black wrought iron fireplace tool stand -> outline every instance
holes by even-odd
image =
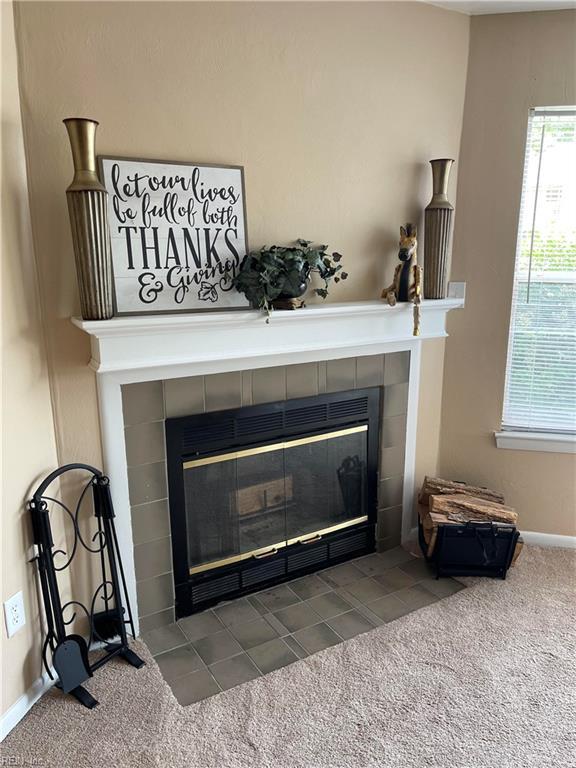
[[[108,478],[96,468],[83,464],[68,464],[52,472],[39,486],[29,502],[36,555],[33,559],[37,564],[47,629],[42,649],[43,664],[50,678],[55,679],[47,656],[50,648],[52,664],[58,676],[57,686],[90,709],[99,703],[82,685],[97,670],[118,655],[138,669],[146,663],[129,648],[126,626],[134,634],[134,627],[114,523],[114,514]],[[89,607],[80,601],[72,599],[62,603],[56,574],[69,568],[80,545],[85,550],[99,558],[101,581],[94,593]],[[49,486],[68,472],[89,472],[89,480],[83,485],[74,513],[61,501],[47,494]],[[49,511],[49,505],[55,505],[66,513],[65,517],[73,526],[73,542],[69,552],[54,547]],[[89,544],[83,539],[78,518],[85,498],[90,488],[97,528]],[[76,619],[78,609],[84,614],[88,622],[88,642],[81,634],[67,634],[66,627]],[[88,651],[97,647],[103,654],[91,664]],[[71,615],[65,619],[67,609]]]

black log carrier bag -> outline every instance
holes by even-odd
[[[425,558],[436,568],[436,576],[484,576],[505,578],[512,559],[519,536],[519,532],[515,525],[490,522],[476,522],[471,521],[457,525],[438,525],[436,545],[431,556]],[[426,553],[426,544],[424,540],[421,522],[418,529],[421,549]]]

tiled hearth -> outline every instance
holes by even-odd
[[[435,580],[429,567],[423,559],[415,557],[399,546],[385,552],[372,554],[243,598],[218,605],[214,608],[147,632],[143,637],[177,699],[183,705],[190,704],[256,678],[408,614],[461,590],[465,585],[451,578]]]

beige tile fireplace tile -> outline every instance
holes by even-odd
[[[255,647],[274,639],[278,636],[276,631],[272,627],[264,618],[259,618],[255,620],[232,625],[230,631],[245,650]]]
[[[185,706],[203,700],[220,692],[221,688],[207,669],[201,669],[197,671],[173,681],[170,686],[174,694],[180,705]]]
[[[327,390],[327,361],[322,361],[318,363],[318,382],[319,394],[324,394]]]
[[[131,512],[133,539],[134,545],[138,545],[150,541],[163,538],[170,535],[170,525],[168,503],[167,499],[155,501],[131,507]]]
[[[287,366],[286,371],[286,386],[288,399],[312,396],[318,395],[318,363],[306,363]]]
[[[356,388],[379,386],[383,384],[384,374],[384,355],[373,355],[371,356],[360,357],[356,359]]]
[[[406,431],[406,416],[401,415],[382,419],[381,438],[381,448],[396,447],[402,447],[405,445]]]
[[[203,612],[192,615],[179,620],[178,624],[190,641],[195,641],[224,630],[224,626],[211,610],[208,610]]]
[[[384,401],[383,414],[384,418],[406,414],[408,401],[408,383],[398,383],[384,386]]]
[[[386,564],[386,568],[392,568],[401,565],[401,564],[411,562],[415,557],[403,547],[397,547],[377,556]]]
[[[401,474],[400,476],[388,478],[381,480],[379,484],[378,495],[378,502],[379,508],[384,509],[397,506],[402,503],[403,485],[403,477]]]
[[[255,620],[259,618],[259,613],[249,601],[245,598],[240,598],[214,608],[213,611],[222,623],[228,627],[249,621]]]
[[[413,610],[409,606],[397,598],[395,595],[391,594],[377,600],[368,604],[370,610],[386,622],[392,621],[405,615]]]
[[[166,468],[165,461],[128,468],[128,473],[130,502],[133,506],[167,498],[167,487]]]
[[[406,351],[386,354],[385,358],[384,373],[384,384],[387,385],[407,382],[409,380],[410,352]]]
[[[342,596],[346,599],[350,595],[364,604],[384,596],[392,591],[391,587],[387,587],[370,577],[368,577],[349,585],[342,589]]]
[[[414,586],[399,591],[395,594],[400,600],[414,609],[425,607],[440,599],[440,597],[429,590],[421,583]]]
[[[265,674],[294,662],[299,658],[291,648],[289,648],[284,639],[276,638],[254,648],[247,652],[260,671]]]
[[[138,606],[140,615],[145,616],[165,610],[172,607],[174,602],[173,581],[173,577],[170,572],[161,576],[156,577],[137,582],[137,590]]]
[[[431,578],[427,578],[421,581],[420,584],[437,596],[441,598],[448,597],[465,588],[465,585],[457,580],[449,577],[445,577],[440,579]]]
[[[144,634],[174,623],[175,619],[174,610],[172,606],[171,608],[145,616],[140,616],[139,620],[140,634]]]
[[[254,679],[260,676],[260,672],[248,655],[244,653],[240,655],[214,664],[209,668],[212,674],[223,690],[231,688]]]
[[[163,653],[188,644],[188,640],[180,628],[177,624],[172,624],[161,626],[142,634],[142,638],[153,655]]]
[[[414,558],[409,562],[401,564],[399,567],[401,571],[418,581],[420,581],[431,577],[435,575],[434,567],[430,564],[422,557]]]
[[[290,587],[303,601],[327,592],[331,589],[324,581],[314,574],[311,574],[290,582]]]
[[[286,399],[286,368],[282,366],[280,367],[260,369],[252,371],[252,389],[253,403],[256,404],[268,402],[281,401]]]
[[[172,560],[171,537],[164,537],[166,538],[156,540],[138,545],[134,547],[134,553],[136,580],[140,581],[164,574],[172,570]]]
[[[252,395],[252,371],[242,371],[241,374],[242,400],[242,406],[249,406],[253,404]]]
[[[142,423],[164,419],[163,387],[161,381],[153,381],[122,385],[122,397],[124,421],[124,426],[130,426]]]
[[[374,624],[371,622],[357,610],[353,610],[328,620],[326,623],[341,637],[345,640],[349,639],[374,628]]]
[[[364,575],[352,562],[346,562],[341,564],[322,570],[319,575],[328,585],[334,588],[345,586],[361,579]]]
[[[306,603],[297,603],[276,612],[274,615],[287,629],[291,633],[308,626],[319,623],[320,619],[319,615]]]
[[[375,580],[394,591],[395,591],[412,586],[417,583],[417,579],[406,573],[398,567],[394,567],[386,570],[384,573],[374,576]]]
[[[289,635],[283,638],[284,641],[299,659],[305,658],[309,653],[290,635]]]
[[[397,506],[387,509],[382,509],[378,511],[377,518],[377,539],[384,540],[391,539],[399,536],[401,532],[402,514],[402,506]]]
[[[165,460],[165,452],[164,421],[157,421],[126,427],[125,431],[125,435],[127,462],[128,467],[136,466],[144,464],[148,464]]]
[[[300,602],[300,598],[286,584],[282,584],[278,586],[261,592],[257,594],[258,601],[269,611],[273,612],[284,609],[290,605]]]
[[[204,668],[199,656],[191,645],[184,645],[156,656],[155,660],[159,667],[163,676],[169,683],[186,675]]]
[[[376,546],[378,553],[385,553],[390,550],[398,547],[401,543],[402,538],[401,535],[401,530],[398,533],[384,539],[378,539],[376,542]]]
[[[314,626],[303,629],[295,633],[294,637],[299,644],[310,654],[318,652],[341,642],[341,638],[325,623],[321,623]]]
[[[206,411],[215,411],[241,407],[242,403],[242,393],[241,372],[227,372],[204,377],[205,395],[205,405]]]
[[[172,417],[185,416],[204,412],[204,384],[203,377],[198,376],[196,377],[191,377],[172,379],[164,381],[164,393],[166,417]]]
[[[330,618],[334,616],[349,610],[353,607],[352,605],[335,592],[331,592],[318,596],[307,601],[308,605],[320,616],[324,619]]]
[[[336,392],[354,389],[356,377],[356,362],[355,358],[346,358],[344,359],[327,361],[326,377],[326,392]]]
[[[405,461],[405,445],[393,446],[381,449],[380,462],[380,476],[383,478],[398,476],[403,474]]]
[[[385,562],[381,555],[375,553],[373,554],[365,555],[355,560],[354,563],[358,569],[368,576],[372,577],[385,572],[391,566]],[[392,591],[390,588],[388,591]]]
[[[208,665],[236,655],[242,653],[242,648],[232,635],[226,629],[193,642],[194,647],[204,662]]]

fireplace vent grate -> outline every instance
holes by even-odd
[[[329,404],[329,415],[330,419],[350,417],[351,416],[362,417],[368,414],[368,397],[360,397],[362,398],[350,399],[334,402]]]
[[[191,589],[192,603],[195,604],[203,603],[207,601],[213,601],[240,590],[240,575],[236,572],[223,577],[209,580],[192,585]]]
[[[237,435],[244,437],[278,430],[283,428],[283,413],[280,411],[274,413],[264,414],[247,417],[241,417],[236,420],[236,425]]]
[[[308,426],[311,424],[323,423],[327,421],[328,417],[328,412],[327,405],[323,404],[303,408],[287,409],[285,416],[285,424],[287,428],[291,428],[304,425]]]
[[[357,551],[362,551],[366,548],[368,541],[367,531],[363,530],[354,535],[343,538],[338,541],[332,542],[330,544],[330,560],[335,560],[344,556],[348,556]]]
[[[328,546],[325,544],[320,546],[310,547],[304,551],[298,552],[288,556],[288,571],[292,572],[308,568],[321,564],[328,564]]]
[[[285,575],[285,560],[281,559],[242,571],[242,586],[245,588],[280,578]]]
[[[235,436],[235,423],[233,417],[219,421],[205,424],[198,423],[191,427],[185,428],[182,432],[182,450],[186,453],[197,451],[203,447],[219,441],[231,441]]]
[[[256,440],[285,432],[293,433],[304,427],[311,430],[329,426],[333,423],[342,423],[369,418],[370,399],[366,395],[344,398],[342,392],[339,398],[328,402],[297,406],[294,402],[287,401],[276,405],[273,410],[262,412],[262,406],[245,408],[233,411],[226,414],[205,414],[194,417],[187,417],[191,422],[179,427],[182,455],[198,454],[226,445],[232,449],[238,445],[244,445],[251,440]],[[175,419],[175,423],[183,420]]]

